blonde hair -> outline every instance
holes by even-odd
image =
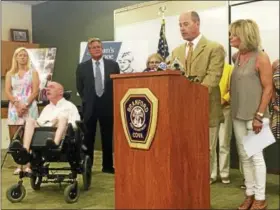
[[[94,38],[96,37],[92,38],[89,38],[88,41],[88,45],[94,42],[97,42],[101,44],[102,46],[102,43],[100,39],[98,38]]]
[[[230,23],[229,30],[230,34],[239,38],[241,42],[238,50],[247,51],[261,50],[261,40],[260,35],[259,28],[255,21],[254,21],[250,19],[239,19],[241,20],[237,20],[231,24]]]
[[[12,65],[10,71],[9,69],[10,74],[14,75],[14,74],[18,73],[19,67],[18,68],[18,63],[16,59],[17,55],[22,51],[24,50],[27,53],[28,57],[27,65],[25,65],[29,68],[28,69],[31,67],[31,64],[27,49],[23,47],[19,47],[21,48],[17,48],[14,53],[12,59]]]
[[[156,53],[152,54],[148,57],[146,64],[147,69],[149,67],[149,63],[152,58],[155,58],[161,62],[165,61],[164,60],[160,54]]]

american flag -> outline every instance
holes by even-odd
[[[169,55],[169,51],[167,42],[165,34],[165,21],[163,18],[162,21],[160,33],[160,38],[158,44],[158,52],[157,50],[158,54],[160,54],[165,60]]]

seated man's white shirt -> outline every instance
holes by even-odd
[[[76,127],[76,123],[75,122],[80,120],[80,116],[77,108],[72,102],[68,101],[64,98],[63,98],[59,100],[56,105],[50,102],[43,110],[40,115],[37,121],[40,126],[52,126],[52,125],[51,121],[57,119],[55,118],[63,117],[67,119],[68,121],[68,123],[70,123],[75,127]]]

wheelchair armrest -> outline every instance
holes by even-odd
[[[86,131],[86,128],[83,121],[75,121],[76,124],[79,130],[83,133],[87,132]]]
[[[70,122],[68,125],[68,126],[66,134],[64,140],[71,145],[74,145],[76,147],[80,147],[81,144],[83,144],[83,137],[85,130],[84,124],[83,121],[75,121],[76,126],[74,128],[73,126]]]
[[[55,133],[57,129],[56,127],[37,127],[39,128],[35,128],[31,143],[31,148],[38,148],[45,147],[48,139],[54,139]]]
[[[73,137],[75,134],[74,128],[72,124],[70,123],[67,125],[66,134],[65,136],[68,137]]]

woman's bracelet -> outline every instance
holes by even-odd
[[[255,118],[253,118],[261,123],[263,123],[263,121],[257,117],[255,115]]]
[[[271,103],[271,105],[272,107],[277,106],[276,101],[275,101]]]

